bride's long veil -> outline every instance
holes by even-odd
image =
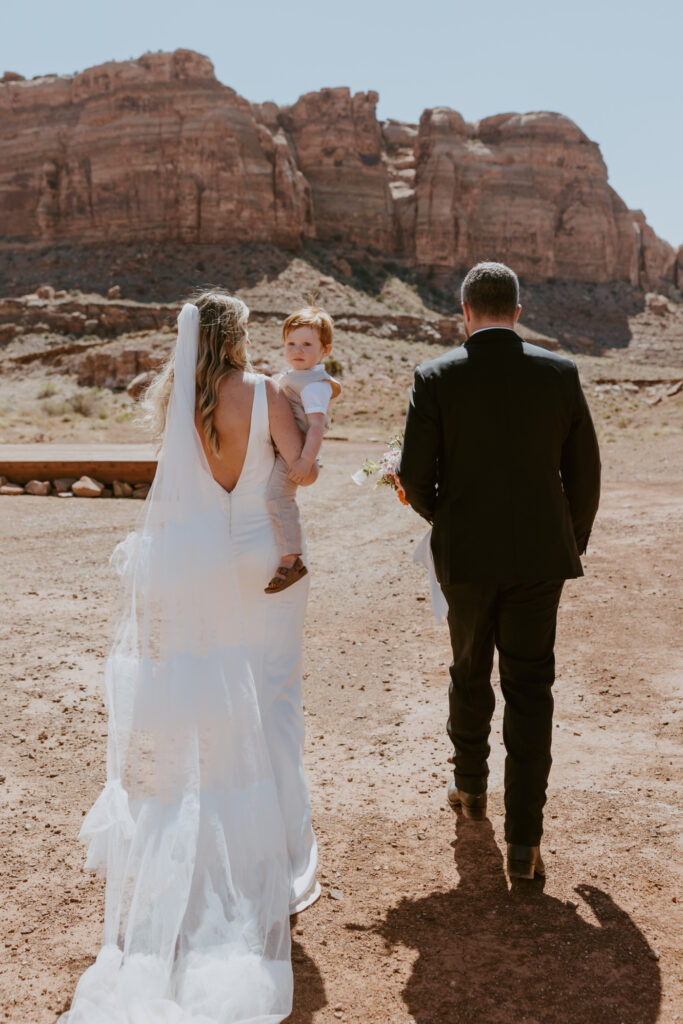
[[[89,844],[87,866],[107,874],[103,946],[95,964],[81,977],[65,1024],[275,1024],[290,1013],[292,992],[288,907],[289,869],[283,824],[246,649],[242,606],[231,539],[219,486],[210,474],[194,421],[199,312],[189,303],[180,312],[172,394],[156,477],[137,527],[111,556],[123,579],[124,612],[105,671],[109,727],[106,786],[84,821],[81,838]]]

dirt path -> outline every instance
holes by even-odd
[[[348,477],[367,453],[367,446],[329,443],[324,478],[303,496],[314,572],[306,636],[307,765],[321,856],[322,899],[293,924],[296,988],[293,1024],[321,1024],[338,1020],[370,1024],[644,1024],[683,1020],[683,983],[676,957],[680,873],[674,868],[678,835],[681,661],[673,652],[682,632],[680,582],[683,470],[672,448],[658,448],[659,463],[648,462],[648,450],[610,447],[604,500],[586,563],[587,578],[567,584],[560,612],[554,761],[546,823],[547,882],[509,886],[503,871],[501,708],[497,708],[493,739],[490,824],[461,821],[445,806],[449,745],[445,732],[448,650],[446,629],[432,621],[425,576],[410,560],[424,525],[387,493],[355,488]],[[76,839],[81,818],[103,784],[105,723],[101,675],[116,606],[115,578],[105,559],[140,511],[137,502],[44,499],[27,496],[0,504],[0,544],[3,554],[2,628],[1,875],[3,938],[0,948],[0,1020],[21,1024],[52,1024],[100,944],[103,885],[82,872],[83,852]]]

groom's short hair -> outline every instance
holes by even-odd
[[[494,317],[514,317],[519,301],[519,283],[516,273],[504,264],[496,262],[481,262],[472,268],[467,274],[462,284],[461,293],[461,301],[467,303],[471,310],[480,315],[486,315]]]

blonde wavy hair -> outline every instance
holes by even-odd
[[[252,367],[247,352],[247,323],[250,311],[242,300],[219,289],[211,289],[195,295],[190,300],[199,310],[200,322],[196,377],[196,407],[207,446],[218,455],[220,446],[213,419],[221,382],[232,370],[251,371]],[[169,359],[148,387],[143,402],[145,424],[150,427],[154,438],[160,446],[165,429],[168,406],[173,385],[175,354],[175,348]]]

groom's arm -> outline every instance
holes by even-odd
[[[570,431],[563,445],[561,460],[561,476],[564,490],[569,503],[577,546],[580,555],[585,552],[599,503],[601,467],[598,443],[589,408],[580,383],[577,368],[573,366],[574,415]]]
[[[429,521],[433,521],[436,506],[438,471],[438,455],[440,439],[440,424],[437,406],[429,392],[428,385],[419,367],[415,372],[406,421],[404,438],[398,474],[407,499],[416,512]]]

